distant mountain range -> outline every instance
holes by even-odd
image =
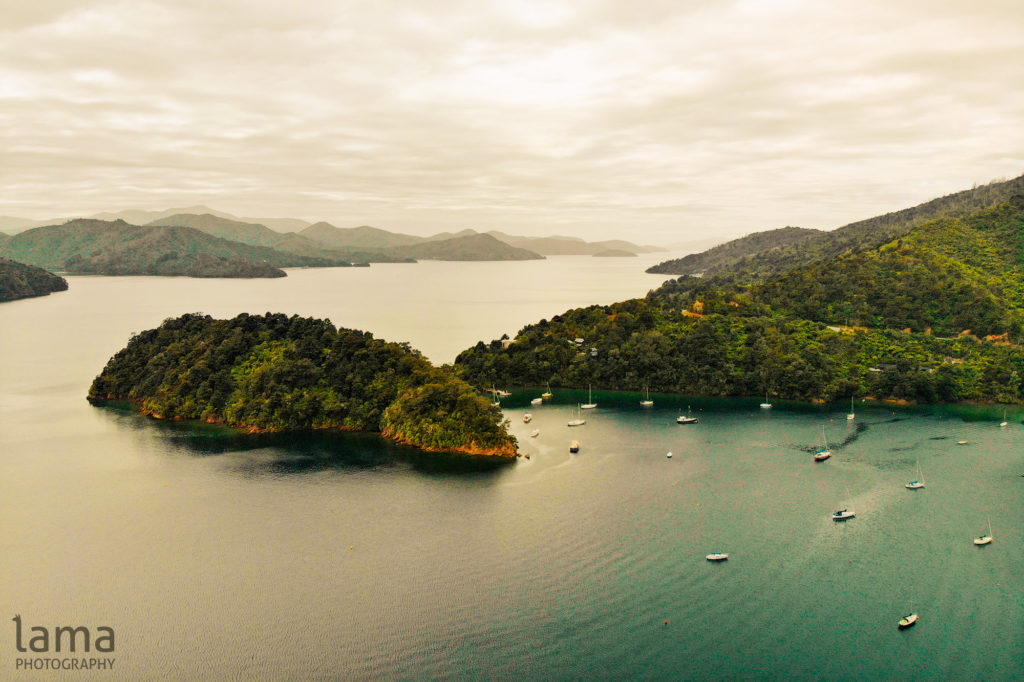
[[[255,246],[263,246],[309,255],[325,247],[336,251],[328,257],[348,257],[354,261],[391,261],[410,250],[389,252],[393,247],[404,247],[431,242],[446,242],[454,248],[451,252],[444,248],[424,248],[417,252],[427,254],[418,258],[446,260],[464,260],[468,253],[479,253],[472,260],[503,260],[515,253],[515,258],[524,257],[523,253],[502,249],[491,251],[485,245],[495,246],[487,240],[472,240],[468,242],[451,242],[452,239],[487,234],[508,246],[533,252],[533,258],[550,255],[591,255],[611,249],[627,251],[634,254],[667,251],[661,247],[635,244],[621,240],[588,241],[575,237],[562,236],[532,237],[512,235],[496,230],[484,232],[468,229],[455,233],[443,232],[427,237],[394,232],[366,225],[349,228],[337,227],[326,222],[310,223],[301,219],[285,218],[243,218],[201,205],[160,211],[132,210],[98,213],[87,218],[96,220],[111,221],[121,220],[132,225],[172,226],[190,227],[227,239]],[[0,233],[16,233],[30,228],[66,223],[68,219],[55,219],[43,221],[0,215]]]

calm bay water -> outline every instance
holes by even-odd
[[[110,625],[116,630],[116,668],[96,679],[500,678],[856,679],[920,677],[930,679],[1020,679],[1024,650],[1024,413],[1012,413],[1005,429],[994,410],[898,410],[861,406],[850,424],[841,405],[834,409],[782,404],[761,411],[758,400],[713,400],[657,395],[655,409],[640,409],[638,396],[597,392],[583,428],[565,424],[583,393],[556,389],[553,404],[526,406],[539,390],[517,390],[505,408],[528,459],[503,466],[427,455],[367,436],[252,437],[217,427],[161,424],[128,413],[92,408],[83,400],[89,382],[130,335],[181,313],[199,311],[219,316],[270,311],[316,316],[411,344],[436,362],[450,362],[460,350],[575,306],[639,296],[662,281],[641,271],[653,258],[621,260],[565,257],[540,262],[395,265],[356,269],[290,271],[287,279],[259,281],[144,278],[71,278],[68,293],[0,305],[0,603],[7,610],[0,645],[0,678],[17,678],[11,616],[20,613],[26,625]],[[835,455],[823,464],[810,462],[824,426]],[[895,621],[912,610],[922,615],[917,627],[899,633]],[[971,543],[991,519],[995,543],[979,549]],[[856,518],[838,525],[828,517],[839,506],[856,510]],[[679,427],[674,418],[691,405],[701,422]],[[904,489],[921,466],[927,485],[922,491]],[[730,552],[729,562],[713,565],[703,558],[711,551]],[[582,442],[578,456],[567,452],[572,439]]]

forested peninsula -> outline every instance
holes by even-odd
[[[446,368],[437,368],[407,345],[382,341],[365,332],[334,327],[331,321],[268,313],[262,316],[245,314],[226,320],[193,313],[166,320],[158,327],[133,336],[126,347],[113,356],[88,390],[88,400],[96,406],[112,401],[129,401],[141,412],[159,419],[204,421],[269,432],[322,429],[371,431],[423,450],[512,458],[517,455],[517,441],[508,432],[500,410]]]
[[[41,268],[0,257],[0,302],[47,295],[52,292],[68,290],[67,280]]]
[[[716,396],[765,395],[808,401],[830,401],[854,396],[928,403],[965,401],[1019,403],[1024,395],[1024,194],[1014,194],[1008,201],[963,215],[957,202],[947,215],[910,227],[907,222],[899,236],[883,238],[893,227],[893,220],[864,221],[881,227],[857,245],[841,235],[831,243],[844,242],[849,248],[812,257],[805,251],[783,268],[778,251],[766,259],[750,254],[731,269],[720,259],[715,276],[672,279],[643,298],[574,310],[523,328],[511,343],[480,343],[460,354],[456,361],[466,379],[479,386],[544,385],[657,391]],[[969,197],[997,197],[1022,181],[1017,179]],[[793,233],[805,243],[818,237]]]

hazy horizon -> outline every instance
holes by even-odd
[[[2,10],[0,53],[0,214],[36,221],[123,211],[204,205],[242,218],[294,218],[346,227],[365,225],[421,236],[471,229],[529,236],[561,235],[663,245],[716,238],[723,240],[788,225],[830,229],[1024,172],[1024,140],[1007,132],[1020,128],[1024,99],[1024,4],[1009,0],[978,4],[958,0],[814,3],[808,0],[675,3],[647,0],[636,3],[448,0],[427,10],[410,1],[378,6],[313,0],[298,9],[255,0],[114,3],[97,0],[47,0]]]

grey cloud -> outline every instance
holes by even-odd
[[[0,213],[39,216],[204,203],[242,215],[291,215],[346,224],[362,222],[418,233],[466,227],[493,227],[526,234],[558,231],[586,236],[623,236],[622,226],[642,221],[646,242],[679,241],[688,229],[732,235],[789,224],[831,227],[1024,169],[1024,142],[1007,133],[1024,113],[1024,9],[1009,1],[974,7],[959,3],[787,3],[770,12],[751,2],[618,2],[603,0],[557,4],[528,1],[441,3],[308,2],[299,5],[251,0],[134,3],[44,2],[5,11],[0,52]]]

